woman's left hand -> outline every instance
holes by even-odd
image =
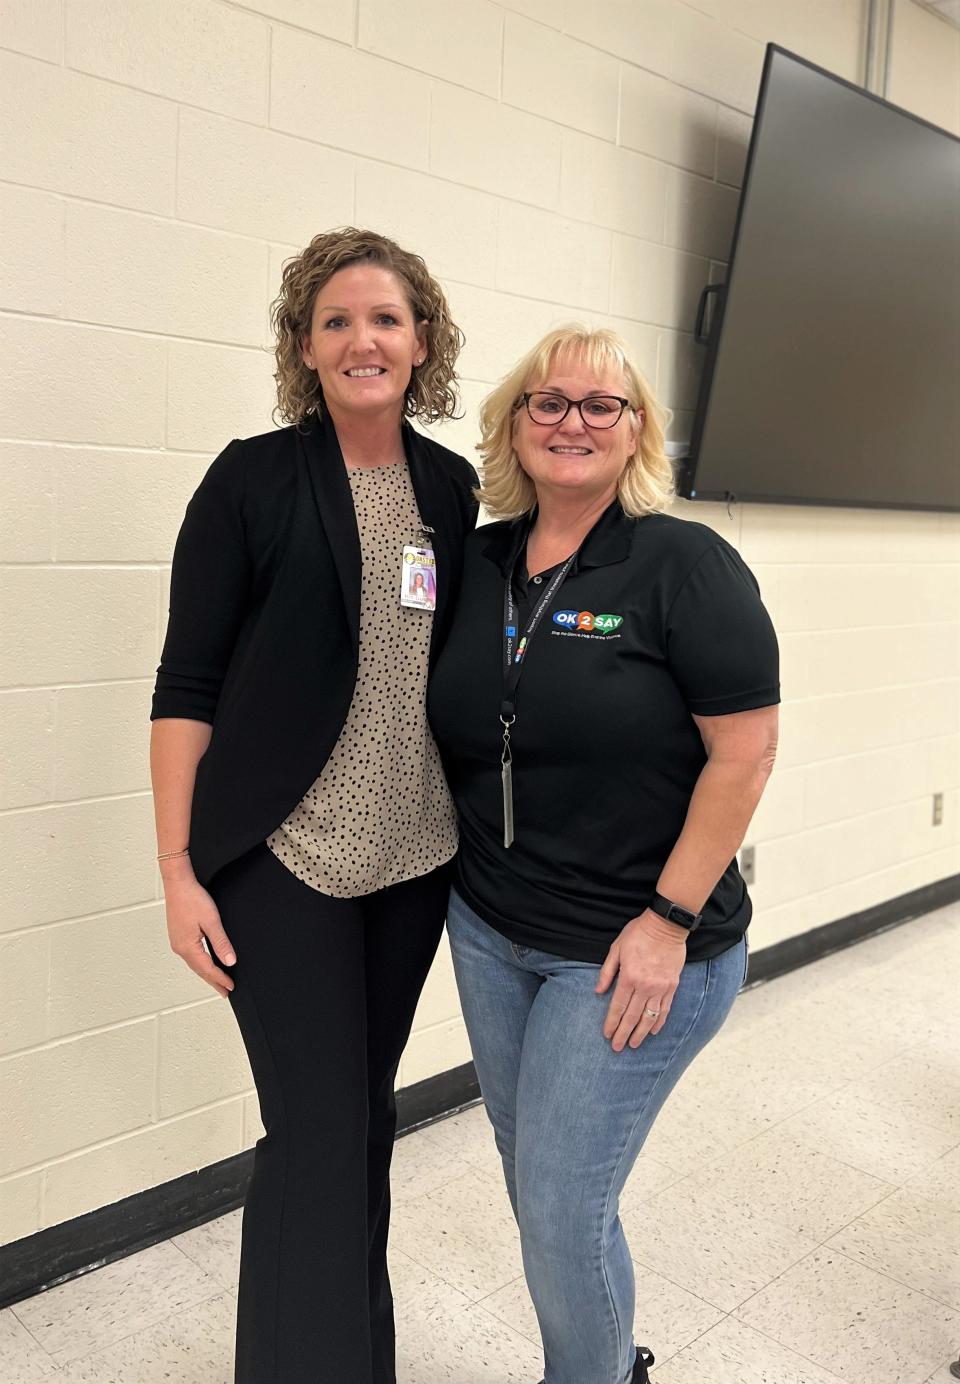
[[[657,1034],[666,1022],[686,957],[687,931],[647,910],[626,925],[612,945],[600,973],[595,993],[604,994],[617,976],[617,980],[602,1031],[616,1052],[628,1045],[636,1049],[650,1033]]]

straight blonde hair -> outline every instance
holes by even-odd
[[[523,469],[513,445],[514,422],[524,394],[542,386],[557,363],[576,362],[599,374],[612,367],[623,374],[623,391],[634,414],[645,413],[636,451],[629,457],[618,483],[618,497],[625,514],[636,517],[666,509],[674,497],[674,472],[664,450],[665,430],[671,414],[656,399],[622,337],[608,329],[591,329],[575,324],[550,331],[524,356],[483,402],[480,412],[481,441],[478,447],[483,469],[483,484],[476,492],[481,503],[496,519],[513,518],[530,512],[536,504],[535,485]]]

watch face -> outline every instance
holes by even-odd
[[[672,902],[656,892],[650,906],[652,910],[668,921],[673,922],[692,931],[697,927],[700,921],[701,915]]]
[[[692,927],[695,921],[696,915],[689,911],[677,905],[673,905],[668,912],[668,919],[686,927]]]

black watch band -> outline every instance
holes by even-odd
[[[702,920],[702,913],[695,913],[671,901],[659,893],[655,893],[648,905],[649,909],[668,921],[679,925],[691,932],[697,928]]]

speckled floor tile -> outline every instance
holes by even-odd
[[[93,1353],[161,1321],[172,1314],[218,1295],[222,1286],[171,1243],[167,1241],[54,1288],[16,1305],[12,1310],[53,1359],[62,1364]]]
[[[829,958],[788,977],[782,977],[739,998],[727,1027],[737,1023],[731,1032],[739,1040],[746,1038],[756,1053],[772,1062],[809,1062],[824,1082],[832,1081],[838,1087],[901,1055],[907,1046],[899,1029],[877,1024],[870,996],[857,990],[853,979],[844,987],[831,985],[828,972],[821,969],[835,958]],[[806,990],[778,996],[778,988],[785,982],[806,976]]]
[[[428,1193],[433,1192],[470,1170],[473,1165],[457,1152],[453,1143],[437,1139],[434,1135],[432,1126],[400,1138],[394,1149],[391,1171],[391,1195],[394,1206]]]
[[[959,1375],[951,1373],[950,1365],[957,1361],[960,1348],[959,1346],[949,1360],[944,1362],[923,1384],[955,1384]]]
[[[634,1324],[635,1341],[652,1349],[658,1361],[666,1361],[721,1320],[722,1312],[708,1302],[640,1264],[634,1264],[636,1300]]]
[[[481,1304],[486,1311],[535,1344],[539,1343],[540,1338],[536,1315],[523,1275],[481,1300]]]
[[[725,1313],[641,1265],[635,1265],[636,1305],[634,1323],[634,1339],[653,1350],[658,1361],[665,1361],[722,1319]],[[540,1341],[537,1318],[524,1281],[521,1277],[478,1304],[537,1345]]]
[[[828,994],[834,977],[845,976],[847,967],[853,965],[865,984],[869,985],[869,975],[883,962],[875,950],[880,939],[870,938],[853,948],[838,952],[759,985],[750,986],[739,995],[723,1032],[734,1032],[746,1022],[757,1022],[783,1014],[789,1017],[807,1003],[815,1001],[820,994]],[[855,949],[858,957],[854,960],[851,954]],[[761,945],[757,940],[752,945]]]
[[[815,1043],[819,1034],[840,1032],[845,1068],[851,1055],[863,1056],[868,1066],[893,1058],[916,1040],[913,1031],[891,1022],[878,1022],[876,1012],[863,1034],[846,1021],[851,1012],[872,1009],[887,991],[891,972],[901,979],[900,1002],[911,999],[903,994],[902,978],[913,973],[924,1004],[929,983],[938,984],[952,972],[944,963],[945,956],[953,956],[960,965],[960,914],[954,905],[893,928],[776,979],[746,990],[738,999],[722,1033],[732,1035],[770,1019],[773,1032],[779,1023],[789,1028],[801,1025]],[[911,1017],[916,1013],[916,1005],[910,1001]]]
[[[857,1263],[830,1249],[818,1249],[738,1309],[734,1316],[853,1384],[923,1384],[960,1340],[960,1313]]]
[[[942,1203],[956,1211],[960,1211],[960,1145],[945,1155],[906,1183],[906,1189],[919,1196]]]
[[[943,976],[945,960],[960,960],[958,924],[945,919],[935,925],[926,925],[926,920],[915,919],[913,923],[892,929],[858,943],[819,962],[832,984],[843,984],[854,978],[857,988],[872,999],[889,992],[892,981],[901,1000],[912,998],[910,988],[903,985],[903,976],[920,967],[932,971],[923,987],[925,997],[930,986],[939,987]]]
[[[931,914],[743,994],[720,1035],[694,1063],[662,1112],[623,1194],[621,1210],[637,1269],[636,1333],[659,1357],[653,1384],[956,1384],[947,1367],[960,1351],[957,1248],[960,1211],[960,1014],[953,995],[960,962],[960,903]],[[488,1119],[479,1105],[400,1140],[395,1155],[391,1270],[398,1323],[400,1384],[533,1384],[543,1376],[539,1335],[523,1279],[518,1240]],[[230,1384],[240,1215],[236,1213],[0,1313],[0,1384]]]
[[[624,1216],[624,1226],[634,1261],[656,1272],[727,1313],[812,1250],[818,1242],[811,1237],[800,1235],[761,1215],[747,1205],[699,1190],[693,1177],[655,1195],[642,1205],[642,1220],[638,1225],[633,1216]]]
[[[398,1338],[397,1366],[398,1384],[534,1384],[542,1375],[543,1358],[539,1347],[475,1305],[444,1322],[436,1325],[414,1342],[408,1342],[401,1334]]]
[[[839,1377],[814,1364],[733,1318],[726,1318],[661,1366],[659,1362],[652,1375],[657,1384],[839,1384]],[[845,1384],[860,1384],[859,1380],[847,1380]]]
[[[621,1194],[620,1207],[622,1212],[632,1210],[654,1194],[679,1181],[683,1175],[673,1168],[655,1159],[644,1149],[635,1163]]]
[[[667,1117],[667,1130],[671,1127],[670,1113],[681,1107],[700,1110],[715,1125],[715,1137],[725,1143],[727,1150],[741,1146],[747,1140],[836,1091],[837,1083],[833,1075],[792,1057],[785,1057],[773,1062],[748,1043],[745,1050],[728,1049],[729,1065],[720,1077],[709,1085],[705,1082],[685,1081],[673,1091],[659,1118]]]
[[[729,1106],[723,1107],[719,1101],[685,1093],[681,1084],[674,1090],[658,1116],[645,1142],[644,1151],[657,1162],[672,1168],[679,1174],[688,1174],[762,1133],[772,1125],[771,1118],[757,1117]]]
[[[915,1120],[896,1110],[889,1110],[850,1091],[844,1091],[784,1122],[782,1128],[801,1143],[841,1162],[846,1162],[882,1180],[899,1185],[928,1168],[954,1146],[955,1140],[950,1134]]]
[[[437,1321],[446,1320],[469,1306],[471,1300],[430,1270],[417,1263],[395,1248],[389,1250],[389,1268],[398,1330],[402,1329],[407,1336],[423,1331]]]
[[[237,1285],[239,1273],[242,1211],[238,1210],[175,1237],[173,1242],[208,1274],[229,1290]]]
[[[960,1046],[952,1060],[910,1052],[879,1068],[868,1077],[857,1081],[853,1087],[857,1094],[886,1108],[898,1110],[910,1118],[944,1131],[960,1142]]]
[[[918,1031],[915,1035],[919,1040],[909,1048],[910,1054],[921,1057],[934,1057],[956,1064],[958,1051],[960,1053],[960,1014],[956,1020],[949,1014],[929,1014],[924,1024],[922,1032]],[[960,974],[960,964],[956,969]]]
[[[474,1169],[438,1190],[397,1206],[393,1214],[391,1239],[394,1247],[433,1271],[474,1302],[516,1278],[522,1271],[517,1231],[503,1181]]]
[[[937,1039],[955,1006],[949,1003],[955,968],[944,964],[944,952],[949,946],[960,962],[960,927],[947,921],[921,932],[927,920],[921,918],[741,994],[721,1035],[739,1036],[748,1033],[772,1051],[806,1053],[817,1059],[844,1056],[836,1071],[848,1081],[898,1057],[929,1035]],[[903,976],[913,974],[918,978],[905,993]]]
[[[956,1004],[956,974],[960,961],[942,953],[939,947],[935,952],[917,952],[909,962],[923,977],[923,984],[916,987],[909,981],[903,984],[903,966],[893,962],[877,975],[876,983],[871,985],[869,999],[875,1014],[883,1014],[883,1023],[901,1036],[906,1049],[922,1038],[928,1022],[937,1023],[947,1017]]]
[[[837,1016],[849,1015],[862,1020],[861,1037],[868,1039],[895,1039],[905,1050],[922,1039],[928,1021],[939,1022],[951,1011],[955,1000],[954,970],[960,963],[960,953],[954,944],[947,947],[942,939],[905,946],[899,954],[887,956],[878,964],[872,964],[869,954],[861,955],[859,947],[854,947],[834,958],[826,958],[817,965],[823,968],[823,978],[818,990],[818,998],[829,1003]],[[912,976],[922,977],[922,981],[913,981]]]
[[[236,1303],[231,1294],[225,1291],[217,1297],[178,1313],[113,1345],[107,1349],[66,1365],[59,1379],[64,1384],[158,1384],[174,1381],[178,1384],[232,1384]]]
[[[50,1380],[57,1381],[61,1377],[58,1367],[10,1309],[0,1311],[0,1379],[5,1384],[46,1384]]]
[[[668,1127],[662,1112],[648,1135],[644,1149],[657,1163],[671,1168],[677,1180],[730,1151],[723,1141],[708,1129],[708,1121],[704,1118],[676,1118]],[[702,1133],[702,1140],[697,1139],[695,1131]],[[753,1131],[753,1138],[763,1128]]]
[[[819,1243],[895,1190],[895,1186],[808,1147],[778,1126],[697,1172],[696,1185],[705,1191],[713,1191],[742,1202],[760,1214]]]
[[[502,1179],[502,1164],[495,1142],[493,1129],[482,1105],[478,1105],[429,1126],[418,1137],[462,1161],[491,1175]]]
[[[791,1046],[782,1031],[762,1045],[750,1037],[738,1039],[714,1054],[707,1050],[709,1060],[701,1065],[695,1063],[669,1098],[664,1113],[676,1102],[695,1102],[721,1116],[736,1127],[747,1121],[768,1127],[827,1097],[848,1082],[847,1074],[837,1065],[835,1052],[828,1056],[803,1051],[801,1045]]]
[[[829,1240],[824,1248],[835,1249],[862,1264],[927,1294],[960,1312],[960,1212],[901,1189],[859,1217]]]

